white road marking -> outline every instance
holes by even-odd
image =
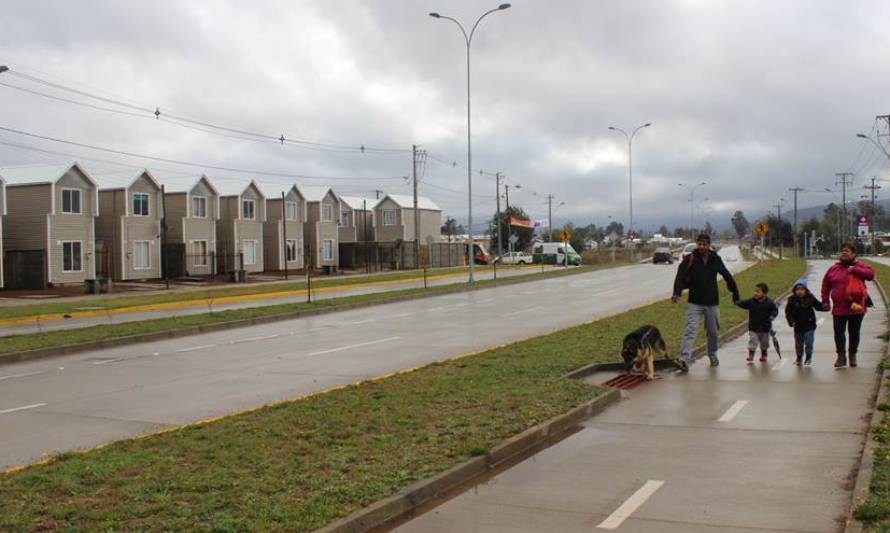
[[[38,371],[34,372],[10,375],[4,376],[0,376],[0,381],[9,379],[13,379],[27,377],[42,374],[44,371]]]
[[[183,348],[175,350],[176,353],[180,353],[200,350],[214,347],[217,345],[213,344],[209,344],[207,345],[203,345],[185,348]]]
[[[648,480],[645,484],[632,495],[620,506],[602,522],[596,527],[599,529],[613,530],[618,528],[628,518],[660,488],[666,482],[657,480]]]
[[[92,361],[91,364],[99,366],[124,360],[124,358],[112,358],[114,359],[109,359],[97,361]]]
[[[486,304],[494,302],[494,299],[484,299],[482,300],[478,300],[474,303],[477,304]]]
[[[543,307],[541,306],[535,306],[537,307],[533,307],[501,315],[502,317],[515,316],[515,315],[527,313],[532,312],[543,309]]]
[[[402,314],[393,315],[389,318],[402,318],[407,317],[411,315],[411,313],[400,313]]]
[[[282,336],[279,334],[272,334],[270,335],[253,337],[241,339],[230,341],[230,344],[235,344],[242,343],[259,341],[272,339]]]
[[[825,318],[823,317],[821,318],[819,318],[817,322],[817,325],[821,325],[825,322]]]
[[[29,405],[13,408],[2,410],[0,410],[0,415],[5,414],[26,410],[42,407],[48,405],[47,403],[39,403],[35,404]]]
[[[718,420],[718,422],[729,422],[749,403],[748,400],[737,400]]]
[[[370,319],[366,320],[358,321],[351,322],[352,325],[357,325],[374,322],[377,320],[375,319]]]
[[[376,340],[334,348],[310,353],[309,356],[314,356],[337,352],[362,347],[394,341],[403,338],[398,336]]]

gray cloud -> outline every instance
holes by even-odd
[[[546,214],[543,195],[551,193],[566,204],[556,218],[581,223],[627,218],[626,154],[623,138],[606,129],[612,124],[627,128],[650,120],[654,125],[638,135],[634,148],[636,219],[645,225],[684,224],[690,208],[677,182],[708,181],[698,198],[709,198],[706,218],[722,224],[737,207],[752,214],[763,212],[793,185],[819,189],[832,185],[834,172],[848,170],[863,145],[852,135],[870,128],[875,114],[890,112],[886,97],[890,74],[882,65],[890,53],[890,38],[883,23],[890,18],[890,4],[879,0],[844,3],[825,0],[772,2],[582,1],[519,3],[483,21],[473,45],[474,167],[502,172],[524,188],[510,198],[539,218]],[[438,10],[468,22],[485,7],[477,2],[429,0],[366,3],[343,0],[250,3],[233,2],[3,2],[0,62],[20,71],[196,119],[315,140],[402,147],[418,142],[441,160],[465,163],[464,49],[457,27],[425,15]],[[154,121],[79,108],[0,87],[0,125],[131,151],[218,165],[293,171],[315,175],[396,178],[410,172],[409,156],[330,153],[226,138]],[[423,190],[457,218],[465,217],[466,176],[464,170],[430,160]],[[184,173],[193,169],[108,155],[0,133],[0,140]],[[398,179],[331,182],[340,191],[357,193],[378,188],[402,193],[409,189]],[[874,173],[887,173],[887,163],[867,148],[854,166],[858,186]],[[0,146],[0,166],[64,158]],[[493,179],[476,174],[477,218],[494,210]],[[4,73],[0,81],[41,90],[47,89]],[[85,161],[97,173],[121,171],[121,166]],[[827,195],[802,195],[801,206],[821,203]],[[220,179],[238,179],[238,174],[207,171]]]

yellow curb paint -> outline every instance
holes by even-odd
[[[178,309],[211,305],[254,301],[305,294],[307,289],[294,289],[296,290],[279,291],[178,301],[121,307],[108,309],[76,311],[65,313],[55,313],[0,319],[0,326],[39,322],[55,321],[70,318],[79,318]],[[312,293],[342,291],[366,287],[384,286],[413,283],[423,281],[424,277],[415,277],[395,280],[387,280],[312,288]],[[462,273],[427,276],[427,280],[441,280],[461,277]],[[510,271],[537,269],[537,267],[511,267]]]

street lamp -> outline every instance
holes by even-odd
[[[690,232],[694,234],[694,194],[696,189],[707,184],[704,180],[702,182],[692,185],[682,183],[678,183],[678,186],[689,190],[690,196],[689,203],[690,201]],[[695,236],[692,234],[691,238]]]
[[[881,150],[888,159],[890,159],[890,153],[879,143],[874,139],[866,134],[858,133],[856,137],[869,140],[870,141]]]
[[[631,134],[620,128],[612,126],[609,126],[609,130],[621,132],[626,137],[628,145],[628,166],[629,188],[629,227],[628,232],[632,234],[634,225],[633,214],[633,200],[632,196],[633,192],[632,175],[632,141],[637,132],[641,129],[651,126],[651,123],[646,123],[634,129]]]
[[[476,29],[483,18],[495,12],[506,10],[512,6],[508,3],[504,3],[482,14],[476,21],[468,34],[462,24],[457,20],[451,17],[441,15],[435,12],[429,14],[432,18],[449,20],[455,23],[459,28],[464,36],[466,45],[467,80],[467,165],[468,187],[468,223],[470,230],[468,248],[468,264],[469,268],[468,283],[474,283],[474,268],[475,264],[474,251],[474,240],[472,232],[472,168],[471,145],[471,86],[470,51],[472,39]]]

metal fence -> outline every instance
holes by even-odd
[[[347,269],[364,270],[370,272],[412,269],[426,267],[439,267],[460,266],[466,264],[466,245],[462,243],[434,243],[430,245],[423,245],[419,246],[420,256],[416,257],[415,246],[412,241],[397,241],[395,242],[374,242],[340,243],[339,248],[340,267]]]

